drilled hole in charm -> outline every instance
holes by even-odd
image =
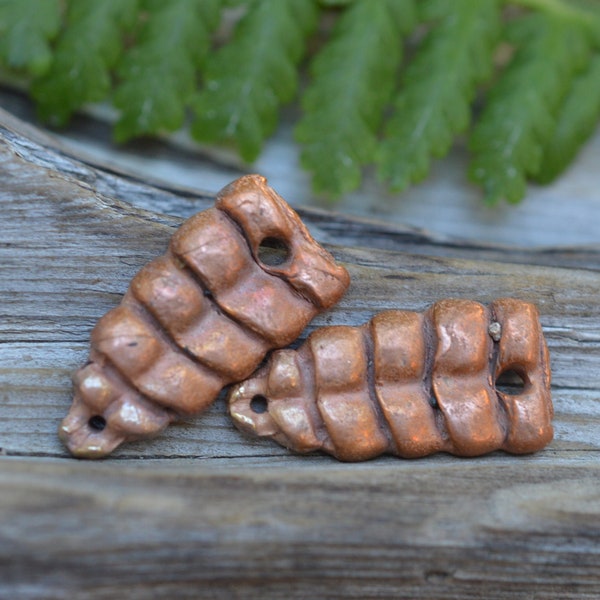
[[[524,392],[525,384],[525,379],[520,373],[513,369],[509,369],[501,373],[496,380],[496,389],[500,392],[507,395],[518,395]]]
[[[90,429],[97,432],[100,432],[104,430],[107,424],[105,418],[99,415],[94,415],[89,419],[88,424]]]
[[[290,251],[289,247],[285,242],[278,238],[272,237],[266,237],[261,243],[258,249],[258,258],[260,262],[267,266],[280,266],[288,260],[290,255]]]
[[[256,414],[262,414],[268,411],[268,400],[265,396],[258,394],[253,397],[250,403],[250,407],[252,411]]]

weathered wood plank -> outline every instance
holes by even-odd
[[[8,452],[64,455],[53,433],[69,403],[69,374],[86,359],[88,334],[98,318],[117,303],[136,270],[163,251],[178,220],[147,213],[101,195],[78,180],[32,164],[6,150],[0,152],[4,186],[0,199],[5,220],[2,235],[0,286],[6,292],[3,308],[7,317],[0,322],[3,358],[0,370],[7,400],[0,409],[0,436],[15,445],[2,442]],[[376,311],[399,307],[421,311],[441,297],[465,297],[487,302],[502,296],[515,296],[538,303],[551,351],[558,421],[564,412],[560,399],[574,388],[592,395],[600,386],[595,368],[600,360],[600,320],[594,305],[600,285],[600,274],[593,270],[557,268],[407,254],[382,250],[334,246],[330,248],[349,268],[353,283],[344,300],[330,312],[314,321],[307,331],[327,323],[359,324],[368,320]],[[179,448],[180,455],[205,455],[206,449],[197,447],[197,437],[168,432],[152,443],[136,447],[135,452],[169,456]],[[19,404],[36,439],[27,436],[15,443],[13,405]],[[49,409],[41,399],[48,396],[49,375],[60,378],[54,404],[52,427],[49,427]],[[216,427],[217,440],[229,426],[221,409],[207,427]],[[590,412],[597,432],[588,443],[600,446],[600,410]],[[23,403],[23,389],[30,389],[31,405]],[[232,447],[232,436],[226,434],[223,447]],[[190,442],[181,447],[178,437]],[[222,448],[216,455],[223,456],[228,452]]]
[[[0,512],[6,519],[2,526],[0,596],[9,598],[236,598],[263,597],[288,599],[323,598],[432,598],[453,600],[527,598],[597,598],[600,593],[600,535],[599,464],[588,457],[548,460],[548,454],[517,459],[498,456],[485,461],[433,458],[414,467],[412,463],[391,459],[378,461],[378,465],[339,465],[330,460],[307,460],[298,468],[290,459],[267,466],[250,462],[212,461],[191,465],[176,461],[154,461],[140,468],[139,463],[93,464],[70,461],[34,461],[4,459],[0,473]]]
[[[298,211],[317,239],[322,242],[352,247],[360,246],[437,256],[470,258],[528,264],[587,268],[598,270],[600,263],[600,244],[538,248],[496,245],[458,238],[395,223],[346,215],[318,209],[300,206]],[[185,218],[213,204],[213,194],[183,187],[165,188],[164,184],[156,181],[151,185],[115,168],[114,162],[109,165],[98,163],[94,158],[77,156],[51,138],[0,109],[0,121],[3,140],[12,151],[26,158],[28,162],[42,166],[90,185],[95,191],[108,197],[118,199],[142,209],[160,213],[160,218],[169,215]],[[544,219],[551,219],[551,215],[543,215],[536,227],[544,227]]]
[[[361,188],[336,202],[336,210],[349,214],[384,220],[393,224],[390,230],[397,229],[399,223],[426,228],[449,237],[507,245],[549,247],[598,243],[597,224],[600,220],[600,197],[597,193],[599,178],[597,167],[600,162],[600,125],[569,169],[551,186],[528,185],[526,201],[518,205],[499,204],[491,208],[482,203],[480,191],[468,181],[467,172],[471,157],[463,140],[457,140],[448,156],[433,162],[429,178],[401,194],[388,194],[371,169],[365,171]],[[180,132],[157,140],[146,139],[120,146],[114,145],[111,127],[116,115],[104,106],[95,105],[72,121],[69,127],[58,132],[60,140],[70,154],[79,157],[81,152],[112,167],[128,169],[144,182],[157,177],[168,187],[186,185],[194,189],[218,189],[248,169],[231,152],[199,147]],[[299,163],[300,149],[294,140],[293,132],[296,115],[293,110],[284,112],[275,134],[266,144],[258,160],[251,168],[269,177],[271,184],[295,207],[324,206],[325,200],[312,193],[309,175],[301,169]],[[37,122],[35,106],[24,93],[0,85],[0,104],[30,122]],[[159,212],[165,212],[165,205],[154,208]],[[346,235],[343,227],[338,235]]]
[[[510,294],[538,303],[551,352],[556,436],[549,448],[535,456],[514,458],[499,453],[470,461],[441,456],[415,461],[384,458],[360,465],[341,465],[326,456],[298,457],[267,441],[248,440],[230,426],[222,397],[206,414],[170,428],[156,440],[123,446],[112,458],[99,464],[67,459],[55,431],[70,404],[70,373],[86,359],[90,331],[97,319],[117,303],[134,273],[146,262],[163,251],[180,218],[147,211],[141,205],[204,209],[211,197],[157,188],[95,168],[64,154],[46,137],[7,118],[0,130],[0,446],[0,562],[0,597],[15,598],[202,598],[270,597],[275,598],[596,598],[600,596],[600,370],[599,248],[543,251],[464,246],[414,231],[307,210],[304,215],[316,238],[341,242],[328,248],[348,266],[354,283],[339,307],[316,319],[304,334],[326,323],[361,324],[382,308],[422,309],[442,296],[467,297],[485,302]]]

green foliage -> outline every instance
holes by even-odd
[[[539,170],[535,175],[535,181],[542,183],[547,183],[553,180],[565,170],[574,158],[582,144],[589,138],[594,131],[594,127],[600,118],[600,54],[596,54],[587,68],[580,73],[568,90],[566,99],[558,114],[558,120],[552,135],[545,146]]]
[[[498,0],[455,0],[450,3],[445,0],[422,0],[420,6],[423,18],[431,24],[427,34],[404,72],[399,93],[394,104],[394,112],[385,129],[385,135],[378,152],[378,172],[380,179],[389,181],[392,191],[402,191],[412,183],[423,180],[430,170],[430,157],[446,155],[455,136],[467,128],[471,119],[471,104],[477,85],[490,77],[493,71],[492,55],[500,34]]]
[[[183,126],[186,105],[196,88],[196,74],[210,47],[210,32],[219,23],[220,9],[220,0],[146,0],[144,6],[146,17],[137,37],[137,42],[125,55],[115,70],[120,81],[114,95],[114,105],[121,110],[121,116],[115,127],[115,137],[117,141],[124,141],[139,135],[174,130]]]
[[[301,100],[305,114],[296,129],[296,139],[303,144],[301,160],[303,166],[313,172],[313,181],[316,191],[338,194],[355,189],[360,184],[362,167],[373,161],[377,145],[377,133],[394,85],[395,77],[402,54],[402,34],[415,25],[413,0],[355,0],[340,17],[332,33],[330,41],[317,56],[310,68],[314,79]]]
[[[305,52],[305,38],[316,24],[317,8],[312,0],[256,0],[249,2],[248,11],[238,24],[230,42],[209,57],[204,72],[204,88],[192,104],[197,118],[192,127],[192,134],[196,139],[206,142],[230,143],[237,147],[242,157],[247,161],[253,161],[258,157],[264,141],[274,130],[277,124],[279,106],[291,100],[296,92],[298,83],[297,64]]]
[[[10,68],[19,71],[23,70],[32,75],[39,75],[47,70],[52,60],[52,53],[48,43],[57,35],[61,22],[61,5],[60,0],[0,0],[0,61]]]
[[[515,56],[488,94],[486,106],[472,133],[469,145],[474,156],[470,169],[471,178],[483,187],[486,201],[491,204],[503,199],[513,202],[521,201],[525,193],[527,176],[536,174],[540,168],[543,149],[549,141],[556,121],[556,115],[578,69],[582,68],[589,56],[591,41],[579,25],[569,20],[560,19],[553,13],[535,13],[513,21],[507,27],[508,38],[516,48]]]
[[[43,120],[62,126],[83,104],[109,100],[119,111],[114,138],[121,142],[136,136],[173,131],[185,125],[189,109],[193,117],[191,133],[199,141],[235,147],[245,161],[254,161],[277,124],[282,106],[298,98],[302,111],[294,131],[301,148],[300,163],[312,173],[315,189],[331,198],[359,187],[365,167],[376,166],[379,179],[396,192],[426,177],[433,159],[447,154],[457,136],[466,134],[471,155],[470,177],[482,187],[486,202],[517,202],[525,195],[527,181],[548,182],[564,171],[600,119],[600,0],[0,0],[0,65],[29,84]]]
[[[320,0],[320,4],[326,7],[335,7],[346,6],[356,1],[354,0]]]
[[[32,83],[32,94],[38,103],[39,114],[42,119],[58,126],[64,125],[75,110],[85,103],[103,100],[108,94],[111,88],[110,70],[115,64],[122,50],[122,31],[135,20],[138,0],[75,0],[70,3],[66,19],[67,27],[59,37],[52,63],[47,73]]]

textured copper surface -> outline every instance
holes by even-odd
[[[345,268],[335,264],[333,257],[314,241],[294,211],[267,184],[263,177],[253,175],[240,178],[219,192],[215,207],[189,218],[173,236],[167,253],[142,268],[133,280],[120,305],[101,318],[91,333],[90,361],[74,375],[74,402],[58,433],[73,455],[91,458],[107,455],[122,442],[156,434],[178,415],[202,412],[210,405],[224,385],[248,377],[270,349],[290,344],[318,312],[332,306],[343,295],[350,281]],[[280,253],[269,256],[268,246],[280,247]]]
[[[382,312],[362,327],[335,326],[316,330],[298,350],[278,350],[255,376],[235,386],[229,394],[229,409],[236,426],[245,432],[273,439],[296,452],[325,451],[344,461],[360,461],[388,452],[407,458],[420,457],[441,451],[461,456],[474,456],[500,449],[517,454],[534,452],[547,444],[553,436],[548,352],[534,305],[514,299],[501,299],[486,307],[473,301],[449,299],[437,302],[424,314],[399,310]],[[501,380],[510,374],[523,385],[512,385]]]

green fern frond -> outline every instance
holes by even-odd
[[[356,1],[357,0],[319,0],[320,4],[325,7],[344,7]]]
[[[489,93],[485,108],[471,135],[469,146],[474,157],[470,167],[470,177],[484,188],[486,202],[492,204],[504,198],[512,203],[520,201],[525,195],[527,176],[537,174],[541,163],[542,151],[553,131],[557,112],[576,72],[589,58],[591,38],[580,25],[569,20],[559,19],[552,13],[539,12],[518,19],[508,24],[508,38],[517,48],[515,56]]]
[[[558,114],[558,121],[553,134],[547,142],[543,151],[540,169],[535,175],[535,180],[540,183],[549,183],[562,173],[571,162],[584,142],[591,136],[600,117],[600,55],[596,54],[586,70],[580,73],[574,81]]]
[[[313,184],[317,191],[337,195],[356,189],[360,183],[362,166],[373,160],[377,144],[377,132],[394,86],[396,73],[402,54],[402,35],[415,24],[415,12],[412,0],[355,0],[341,15],[328,42],[315,59],[311,69],[313,80],[302,100],[304,115],[295,130],[296,139],[303,144],[301,164],[313,173]]]
[[[395,103],[395,112],[385,127],[385,136],[377,154],[379,179],[389,181],[390,189],[401,192],[412,183],[422,180],[428,175],[431,156],[441,157],[449,151],[455,135],[468,127],[471,117],[470,105],[477,85],[491,76],[493,65],[492,55],[500,33],[500,18],[498,0],[455,0],[451,3],[446,0],[424,0],[420,6],[425,20],[433,22],[428,34],[404,73],[401,89]]]
[[[0,67],[9,80],[28,84],[43,119],[62,126],[85,103],[108,100],[121,112],[113,134],[117,140],[180,129],[190,108],[193,112],[192,135],[199,141],[233,146],[247,162],[256,159],[266,139],[276,127],[281,107],[296,95],[303,56],[310,51],[307,88],[300,99],[303,113],[293,132],[301,147],[300,164],[313,175],[313,188],[332,197],[358,188],[365,167],[375,163],[379,177],[397,191],[426,176],[433,158],[446,154],[455,138],[473,122],[468,144],[472,155],[469,176],[483,188],[487,202],[521,200],[528,181],[548,182],[565,168],[600,120],[600,0],[167,0],[0,0]],[[401,68],[405,39],[410,40],[410,54]],[[222,14],[226,25],[213,35]],[[478,93],[477,110],[469,106]],[[319,36],[309,37],[320,23]]]
[[[0,61],[9,68],[18,71],[25,71],[31,75],[40,75],[48,69],[52,60],[52,54],[49,43],[58,33],[61,23],[62,6],[60,0],[0,0]]]
[[[110,69],[116,62],[122,50],[122,32],[125,27],[132,25],[136,16],[137,0],[78,0],[70,3],[67,15],[67,26],[64,32],[58,39],[53,61],[51,66],[44,76],[34,81],[31,91],[38,104],[38,112],[42,119],[58,126],[64,125],[75,110],[85,103],[103,100],[109,92],[111,87]]]
[[[596,0],[503,0],[508,4],[516,4],[521,7],[544,13],[550,15],[555,19],[564,21],[583,28],[594,37],[600,32],[600,3]]]
[[[135,44],[124,56],[116,71],[121,82],[115,92],[113,100],[116,107],[122,111],[114,130],[115,140],[122,142],[138,135],[176,130],[183,125],[186,106],[195,89],[197,70],[204,59],[210,46],[210,32],[218,24],[220,15],[220,0],[147,0],[144,4],[146,18]]]
[[[256,0],[249,3],[247,13],[237,25],[232,40],[207,59],[204,75],[204,88],[192,104],[196,117],[191,134],[199,141],[218,143],[229,143],[235,145],[244,159],[249,162],[256,159],[266,138],[276,128],[279,106],[293,99],[297,89],[298,77],[296,66],[304,54],[306,37],[316,25],[318,13],[316,3],[311,0]]]

